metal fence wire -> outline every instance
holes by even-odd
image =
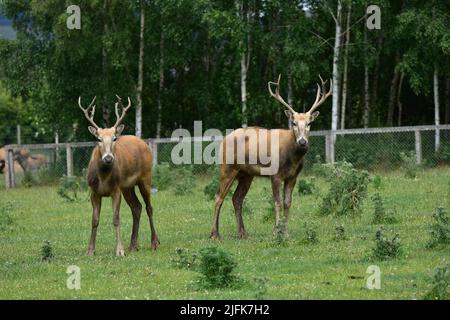
[[[308,173],[314,164],[338,161],[346,161],[352,163],[356,168],[369,170],[373,172],[395,170],[399,168],[406,159],[411,159],[418,165],[425,167],[431,167],[443,165],[450,165],[450,124],[440,126],[426,126],[338,130],[334,133],[330,131],[312,131],[310,137],[310,147],[305,157],[305,172]],[[0,188],[20,186],[30,181],[37,185],[56,183],[62,176],[85,176],[92,150],[95,142],[78,143],[27,145],[10,145],[4,147],[7,166],[3,169],[4,179],[0,179]],[[214,144],[220,143],[221,138],[213,137],[197,137],[190,139],[190,158],[187,165],[174,162],[172,155],[180,141],[168,138],[145,140],[153,150],[154,157],[153,164],[156,168],[162,164],[173,168],[182,166],[192,174],[197,176],[210,174],[218,165],[205,163],[201,160],[194,158],[196,148],[201,149],[201,153]],[[436,131],[439,135],[439,147],[436,146]],[[197,142],[195,147],[193,142]]]

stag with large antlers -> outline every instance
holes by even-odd
[[[138,187],[145,203],[151,231],[151,249],[157,249],[159,242],[153,220],[153,209],[151,203],[151,185],[152,153],[148,145],[138,137],[126,135],[120,136],[125,127],[121,123],[131,105],[131,101],[128,97],[128,104],[125,108],[119,96],[115,108],[117,120],[114,126],[110,128],[101,128],[94,122],[95,108],[95,97],[87,108],[83,108],[81,102],[81,96],[78,100],[78,105],[91,125],[87,128],[93,136],[97,138],[98,142],[92,153],[88,168],[88,183],[91,190],[91,201],[93,210],[91,235],[87,253],[92,256],[95,252],[96,237],[102,201],[102,197],[111,197],[113,210],[113,224],[115,228],[116,244],[116,255],[121,257],[125,255],[120,233],[120,223],[119,212],[122,193],[131,210],[133,218],[133,224],[129,251],[138,250],[138,239],[139,225],[142,207],[135,192],[135,185]]]
[[[269,94],[285,107],[285,112],[291,123],[291,129],[267,129],[251,127],[237,129],[225,137],[220,146],[221,167],[220,172],[220,186],[215,198],[214,220],[210,238],[219,239],[219,215],[222,204],[234,180],[238,179],[238,184],[232,199],[236,217],[239,238],[246,238],[247,236],[242,217],[242,204],[255,176],[269,176],[271,180],[273,196],[275,204],[275,221],[274,232],[279,224],[282,204],[280,194],[282,181],[284,184],[284,232],[287,237],[289,209],[291,205],[292,193],[298,176],[303,167],[304,157],[308,149],[310,126],[320,113],[316,110],[332,94],[332,84],[330,80],[330,90],[325,91],[326,82],[321,79],[322,85],[318,87],[315,101],[309,111],[305,113],[296,112],[281,96],[279,91],[281,75],[276,82],[268,82]],[[259,152],[264,145],[268,146],[264,150],[270,150],[270,161],[277,164],[277,170],[266,173],[267,164]],[[275,94],[271,88],[276,85]],[[257,159],[253,162],[249,160]]]

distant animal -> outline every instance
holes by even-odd
[[[242,207],[243,201],[250,187],[254,177],[263,175],[263,170],[266,166],[258,151],[262,144],[268,145],[266,150],[272,150],[272,143],[278,143],[273,146],[275,150],[270,154],[272,163],[276,161],[278,165],[278,171],[265,175],[271,177],[272,190],[275,206],[275,220],[274,233],[280,222],[281,203],[280,194],[281,183],[284,182],[284,225],[283,232],[287,237],[288,229],[288,218],[292,197],[292,193],[298,176],[303,167],[305,155],[308,149],[310,126],[320,113],[316,109],[331,95],[332,83],[330,83],[330,90],[325,94],[325,82],[321,78],[322,88],[318,85],[315,102],[307,113],[297,113],[279,94],[280,75],[277,82],[268,82],[269,93],[286,108],[285,112],[292,126],[288,129],[239,128],[225,137],[220,146],[220,155],[222,162],[220,169],[220,185],[215,197],[214,219],[210,238],[219,239],[219,215],[222,204],[234,180],[238,179],[238,185],[232,198],[237,224],[238,238],[247,238],[247,233],[244,226],[242,215]],[[250,163],[251,155],[256,155],[256,161]],[[235,149],[234,145],[240,144],[244,147]],[[276,85],[276,93],[272,91],[272,85]],[[271,140],[272,136],[278,138],[276,142]]]
[[[6,150],[4,148],[0,148],[0,174],[2,174],[4,173],[6,154]]]
[[[26,149],[19,149],[14,151],[14,160],[18,162],[24,171],[35,171],[44,168],[46,168],[48,164],[48,160],[46,156],[42,154],[32,154]]]
[[[78,105],[91,125],[88,128],[91,134],[99,141],[94,149],[89,163],[87,180],[91,191],[91,202],[93,210],[91,235],[88,247],[87,254],[92,256],[95,252],[96,238],[102,199],[104,197],[111,197],[113,210],[113,224],[115,228],[116,246],[116,255],[124,257],[125,253],[120,234],[120,222],[119,213],[122,193],[133,214],[133,224],[129,251],[138,250],[138,237],[140,218],[142,207],[135,193],[135,185],[138,187],[145,203],[151,231],[151,246],[155,251],[160,244],[156,232],[153,217],[153,209],[151,203],[152,153],[148,145],[139,137],[128,135],[120,136],[125,126],[121,123],[131,105],[131,101],[128,97],[128,105],[124,107],[121,99],[117,95],[118,101],[115,105],[117,120],[114,126],[110,128],[101,128],[94,122],[95,106],[95,97],[86,109],[81,106],[81,96],[78,100]],[[119,104],[121,108],[121,113],[119,116]]]

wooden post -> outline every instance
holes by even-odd
[[[17,126],[17,143],[20,147],[21,143],[21,127],[19,123]]]
[[[327,133],[325,136],[325,159],[326,163],[330,163],[331,162],[330,147],[331,141],[331,137],[330,133]]]
[[[149,141],[149,145],[151,149],[153,158],[153,168],[157,165],[158,161],[158,153],[157,144],[155,140],[154,139],[150,139]]]
[[[14,153],[13,149],[7,148],[6,151],[7,152],[5,160],[5,170],[6,168],[5,174],[6,184],[6,188],[14,188],[16,185],[15,178],[14,157]]]
[[[416,163],[417,165],[421,165],[422,163],[422,143],[421,134],[419,130],[415,130],[415,147],[416,159]]]
[[[67,177],[69,177],[73,176],[73,157],[72,150],[70,144],[66,144],[66,151],[67,169]]]

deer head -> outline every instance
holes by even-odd
[[[321,85],[317,84],[317,92],[315,101],[309,111],[305,113],[298,113],[287,103],[284,100],[280,95],[279,90],[281,75],[279,75],[277,82],[268,81],[268,85],[269,93],[286,108],[285,113],[292,124],[291,129],[294,133],[296,141],[300,148],[308,149],[310,125],[318,116],[320,112],[315,110],[332,94],[332,81],[330,80],[330,89],[325,94],[325,86],[327,81],[323,81],[320,75]],[[272,85],[276,86],[275,94],[272,90]]]
[[[102,160],[105,165],[112,165],[114,161],[115,155],[114,157],[115,144],[124,129],[124,125],[121,124],[128,110],[131,106],[131,101],[128,96],[128,104],[125,108],[122,103],[122,99],[116,95],[118,100],[115,104],[115,112],[117,119],[115,125],[110,128],[101,128],[94,122],[95,106],[95,96],[87,108],[83,108],[81,104],[81,96],[78,100],[78,105],[83,112],[87,120],[90,122],[91,126],[88,126],[88,129],[92,135],[98,139],[98,144]],[[119,116],[119,104],[121,108],[121,113]]]

